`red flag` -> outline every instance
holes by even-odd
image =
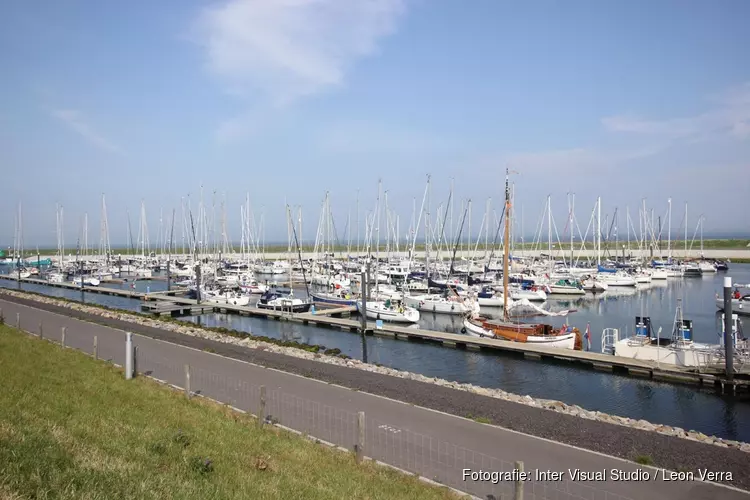
[[[590,351],[591,347],[591,337],[590,326],[588,322],[587,325],[584,337],[586,338],[587,342],[587,351]]]

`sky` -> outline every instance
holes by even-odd
[[[224,203],[229,240],[241,239],[241,206],[249,196],[258,234],[268,241],[287,241],[285,206],[302,207],[302,240],[314,240],[323,201],[328,191],[339,240],[365,232],[365,217],[375,211],[381,182],[380,206],[398,215],[399,234],[406,236],[415,204],[419,212],[429,174],[432,218],[453,189],[455,234],[467,199],[471,201],[471,233],[478,234],[489,198],[492,211],[501,212],[506,167],[514,171],[516,225],[533,234],[549,197],[555,224],[562,239],[573,193],[577,222],[584,233],[597,197],[601,197],[603,214],[618,214],[619,234],[624,234],[628,212],[636,230],[643,202],[666,222],[669,199],[673,200],[672,231],[682,234],[686,201],[690,237],[702,217],[705,233],[731,233],[750,238],[747,202],[750,191],[750,2],[681,0],[606,2],[592,0],[507,2],[494,0],[241,0],[161,2],[27,1],[0,4],[0,246],[12,246],[18,203],[22,206],[24,247],[56,245],[56,206],[63,206],[66,246],[74,245],[88,213],[88,242],[94,247],[100,240],[101,198],[105,194],[111,243],[127,242],[128,219],[135,239],[143,204],[152,246],[176,214],[175,241],[183,236],[182,206],[190,206],[196,218],[202,185],[207,210],[219,214]]]

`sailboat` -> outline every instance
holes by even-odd
[[[519,342],[530,343],[568,349],[580,348],[582,343],[580,333],[577,329],[566,326],[558,332],[549,324],[513,323],[509,321],[508,267],[509,237],[509,221],[511,206],[509,183],[509,173],[506,168],[505,202],[505,225],[503,271],[503,296],[504,302],[503,309],[504,317],[502,321],[495,321],[476,315],[467,315],[464,319],[464,331],[470,336],[487,337]]]
[[[420,318],[420,314],[418,310],[409,306],[405,306],[397,301],[387,300],[383,301],[367,301],[365,308],[365,313],[368,318],[372,319],[388,321],[396,323],[417,323]],[[361,300],[358,300],[356,306],[359,313],[362,314],[363,305]]]

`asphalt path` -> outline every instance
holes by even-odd
[[[6,323],[14,326],[18,312],[23,330],[38,334],[40,326],[44,337],[59,342],[65,326],[66,345],[91,353],[96,335],[99,357],[123,366],[125,357],[125,329],[135,333],[136,370],[180,387],[185,386],[185,364],[190,366],[190,387],[192,391],[256,414],[260,407],[260,386],[266,386],[266,414],[269,420],[351,450],[357,441],[357,412],[365,412],[365,455],[483,498],[490,494],[506,499],[513,490],[513,478],[499,478],[498,482],[464,480],[464,471],[512,472],[518,460],[532,477],[524,482],[525,498],[721,499],[750,498],[745,492],[712,483],[699,481],[665,481],[665,472],[614,457],[492,425],[488,425],[361,390],[344,387],[322,377],[311,378],[317,368],[336,369],[330,379],[348,376],[357,383],[357,377],[377,378],[382,385],[394,384],[391,390],[401,390],[405,400],[418,387],[442,398],[460,395],[465,392],[402,379],[215,342],[125,322],[108,326],[72,318],[86,314],[61,307],[59,311],[41,310],[51,306],[14,298],[0,301]],[[587,433],[593,422],[544,410],[526,407],[537,412],[526,416],[549,415],[548,425],[570,426],[573,418],[579,432]],[[685,454],[711,450],[712,446],[671,438],[669,446],[682,446]],[[575,481],[569,478],[569,468],[591,473],[604,471],[606,480]],[[564,473],[558,480],[535,480],[536,470]],[[261,361],[276,360],[277,367],[262,366],[251,355],[263,355]],[[612,470],[631,475],[629,480],[612,481]],[[302,375],[274,369],[286,364],[293,365]],[[725,467],[718,462],[710,471],[725,472]],[[606,441],[612,437],[604,434],[591,438]],[[654,440],[668,437],[649,432]],[[91,315],[98,321],[107,319]],[[591,433],[602,430],[594,426]],[[726,453],[734,451],[716,448]]]

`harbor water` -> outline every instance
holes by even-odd
[[[562,401],[592,410],[679,427],[725,438],[750,442],[750,428],[743,423],[750,422],[750,395],[722,396],[714,390],[634,378],[623,375],[604,373],[568,365],[525,360],[501,354],[451,349],[435,345],[368,336],[367,342],[369,361],[393,368],[454,381],[501,389],[518,394]],[[536,318],[558,326],[566,323],[585,331],[588,323],[592,332],[591,351],[601,350],[601,333],[604,328],[618,328],[626,335],[633,334],[636,315],[650,316],[654,331],[662,327],[661,337],[668,337],[671,333],[677,303],[680,298],[684,318],[693,320],[694,338],[697,342],[718,343],[721,327],[715,304],[716,293],[721,294],[724,275],[732,276],[734,283],[750,283],[750,264],[732,264],[729,272],[705,275],[701,278],[670,279],[634,288],[610,288],[606,293],[571,299],[549,299],[543,307],[552,311],[573,310],[567,317]],[[212,313],[181,318],[208,326],[220,326],[280,339],[339,348],[343,353],[361,359],[361,343],[358,335],[334,329],[228,314]],[[136,311],[140,310],[140,300],[23,283],[0,280],[0,286]],[[459,334],[461,328],[461,317],[423,314],[418,327]],[[135,291],[158,291],[166,288],[166,282],[138,280],[135,284]],[[132,289],[133,283],[105,286]],[[744,331],[747,336],[750,322],[744,317]]]

